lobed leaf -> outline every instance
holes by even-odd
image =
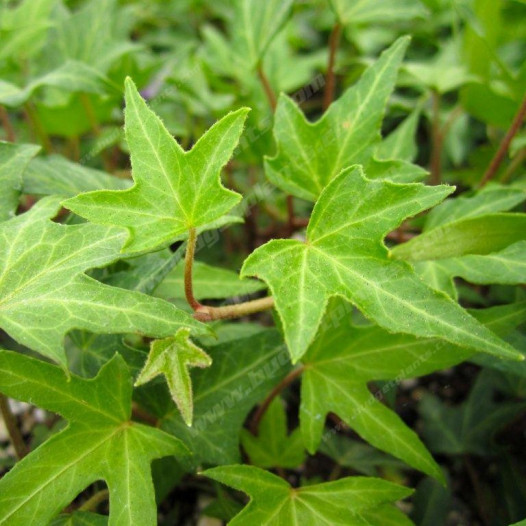
[[[187,426],[192,426],[193,412],[192,386],[189,372],[189,368],[194,367],[206,368],[212,364],[212,359],[189,339],[190,331],[185,328],[180,328],[174,336],[165,339],[152,342],[149,355],[144,366],[136,380],[134,385],[139,386],[148,382],[159,375],[164,375],[173,399],[180,411]]]
[[[280,96],[275,118],[274,134],[277,145],[277,156],[265,160],[265,171],[269,180],[284,191],[301,198],[313,201],[317,199],[324,188],[344,169],[353,164],[367,164],[373,157],[380,138],[380,128],[387,101],[395,85],[398,70],[410,39],[405,37],[398,40],[365,72],[357,83],[351,87],[335,102],[329,108],[318,122],[310,123],[294,102],[284,94]]]
[[[437,337],[454,344],[503,357],[521,359],[523,356],[476,321],[455,302],[423,284],[408,264],[390,258],[382,240],[386,233],[394,229],[407,217],[418,213],[440,202],[453,190],[444,186],[428,187],[418,184],[398,184],[387,181],[366,179],[360,167],[352,167],[340,174],[324,191],[315,206],[307,230],[306,243],[295,240],[274,240],[260,247],[247,258],[241,272],[242,276],[257,276],[268,284],[282,322],[285,338],[294,362],[301,358],[313,340],[330,297],[340,295],[358,307],[364,315],[389,331],[409,333],[421,337]]]
[[[92,268],[105,266],[117,260],[126,235],[121,229],[88,224],[65,226],[49,221],[59,209],[59,198],[48,197],[40,201],[28,212],[0,224],[0,326],[15,340],[66,367],[66,358],[63,347],[64,334],[73,329],[83,329],[100,333],[120,333],[137,332],[156,337],[167,337],[183,326],[203,331],[204,327],[187,314],[165,301],[142,294],[102,284],[84,273]]]
[[[132,385],[128,368],[118,354],[101,369],[96,378],[88,380],[73,376],[69,377],[58,367],[10,351],[0,351],[0,392],[60,414],[69,420],[69,425],[15,465],[13,469],[0,480],[0,524],[19,525],[45,525],[75,499],[78,494],[95,481],[104,480],[108,485],[110,496],[109,526],[127,526],[134,524],[155,525],[157,517],[154,490],[150,472],[150,465],[153,459],[170,455],[185,456],[189,452],[178,439],[159,430],[130,421]]]
[[[128,78],[126,84],[125,132],[131,154],[132,172],[135,183],[132,188],[122,191],[105,190],[85,193],[64,202],[64,206],[95,223],[126,227],[130,234],[124,247],[127,252],[141,252],[155,249],[185,237],[189,229],[206,226],[221,218],[239,202],[241,196],[223,187],[218,173],[230,158],[238,142],[248,110],[243,108],[227,115],[206,132],[189,152],[185,152],[169,133],[160,120],[140,96],[132,80]]]
[[[214,468],[203,471],[204,475],[250,495],[250,503],[228,525],[235,526],[254,524],[262,526],[280,524],[310,526],[326,525],[357,526],[367,525],[384,526],[386,518],[391,515],[390,507],[384,506],[411,495],[412,490],[380,479],[360,477],[349,477],[330,482],[293,488],[283,479],[275,475],[252,466],[244,465],[233,465]]]

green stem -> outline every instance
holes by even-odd
[[[484,187],[490,180],[494,178],[509,148],[511,142],[513,138],[519,130],[526,115],[526,96],[525,96],[510,126],[497,151],[483,177],[478,188]]]
[[[238,304],[227,305],[220,307],[215,307],[200,305],[194,314],[194,318],[200,321],[205,322],[226,319],[238,318],[266,310],[274,307],[274,298],[270,296]]]
[[[189,231],[189,236],[186,249],[184,273],[184,284],[186,300],[191,307],[195,311],[203,307],[194,296],[193,290],[192,271],[197,239],[196,229],[192,227]]]
[[[97,492],[85,502],[77,509],[80,511],[86,511],[95,512],[100,504],[105,501],[109,499],[109,493],[108,489],[104,489]]]
[[[9,437],[14,448],[17,459],[21,459],[28,453],[27,448],[15,417],[12,412],[7,399],[4,394],[0,394],[0,412],[4,421]]]
[[[334,67],[336,54],[341,36],[342,26],[338,21],[333,27],[329,40],[329,58],[326,77],[326,82],[323,103],[323,109],[326,110],[330,105],[334,99],[335,83],[335,78]]]
[[[306,367],[302,365],[292,370],[269,394],[255,412],[251,420],[250,429],[253,435],[257,435],[260,421],[273,400],[287,387],[297,378],[302,374]]]
[[[88,95],[84,93],[80,93],[80,100],[83,106],[92,130],[95,136],[99,137],[101,134],[100,124],[99,123],[94,109],[90,99]]]

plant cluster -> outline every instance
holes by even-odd
[[[234,525],[510,525],[526,517],[525,397],[526,245],[526,134],[521,127],[526,113],[526,6],[522,0],[241,0],[125,1],[5,0],[0,7],[0,115],[5,141],[0,142],[0,406],[3,418],[0,493],[0,525],[194,525],[205,516]]]

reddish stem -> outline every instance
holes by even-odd
[[[512,140],[519,130],[526,116],[526,95],[513,120],[495,155],[492,160],[481,181],[479,187],[480,188],[484,187],[490,180],[494,178],[508,150]]]
[[[342,30],[342,26],[340,23],[336,23],[331,32],[329,39],[329,58],[326,79],[326,83],[323,101],[323,109],[326,110],[330,105],[334,99],[335,83],[335,76],[334,69],[336,53],[340,39]]]

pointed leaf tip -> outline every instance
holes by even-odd
[[[135,386],[143,385],[159,375],[164,375],[173,399],[179,410],[186,425],[191,427],[193,418],[193,397],[191,380],[189,369],[193,367],[205,368],[213,364],[210,356],[190,340],[190,330],[186,328],[180,328],[174,336],[152,342],[149,355],[143,368],[135,381]]]

